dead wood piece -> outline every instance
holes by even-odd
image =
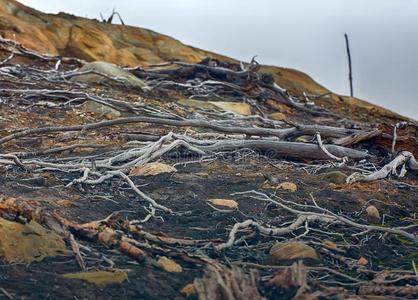
[[[78,236],[89,240],[96,239],[103,244],[109,247],[115,248],[123,253],[132,257],[139,261],[142,261],[147,258],[147,252],[151,253],[173,257],[177,257],[189,262],[201,265],[205,265],[209,264],[213,266],[218,266],[217,262],[201,254],[194,254],[188,253],[182,250],[178,251],[171,247],[170,249],[162,248],[156,244],[161,244],[183,246],[195,245],[203,241],[197,239],[195,243],[191,240],[177,239],[168,237],[165,239],[161,236],[157,236],[150,234],[146,236],[147,242],[141,242],[130,237],[131,234],[137,235],[138,232],[145,233],[144,231],[140,230],[135,226],[129,225],[132,222],[126,221],[124,230],[129,234],[124,234],[119,228],[119,221],[111,220],[123,211],[119,211],[113,213],[104,219],[81,224],[70,221],[62,217],[55,213],[53,218],[64,228],[72,232]],[[211,241],[209,240],[206,242],[218,242],[214,240]]]
[[[11,300],[15,299],[13,296],[2,287],[0,287],[0,291],[4,294],[7,299]]]
[[[293,202],[282,199],[278,197],[279,201],[274,200],[264,193],[253,190],[251,191],[242,192],[231,194],[234,195],[238,195],[253,194],[257,196],[249,196],[252,198],[260,201],[269,202],[278,206],[290,212],[299,216],[299,218],[288,227],[282,227],[284,228],[276,227],[273,228],[268,231],[274,233],[276,229],[279,234],[282,234],[282,230],[289,228],[293,225],[298,223],[301,219],[301,216],[313,217],[315,221],[338,224],[342,223],[355,228],[363,230],[363,232],[384,232],[403,236],[415,242],[418,242],[418,237],[416,233],[409,233],[402,227],[387,227],[372,225],[364,225],[353,221],[345,217],[336,214],[327,209],[317,206],[314,207],[322,212],[320,213],[303,211],[289,207],[289,206],[284,203],[293,203]],[[246,220],[250,223],[245,224],[246,226],[255,225],[260,230],[257,223],[251,220]],[[234,238],[234,236],[230,234],[230,239]],[[236,224],[242,224],[241,222]]]
[[[74,150],[78,148],[95,148],[93,149],[100,148],[109,147],[109,145],[103,144],[75,144],[71,145],[65,146],[60,147],[42,150],[29,152],[22,152],[12,153],[19,158],[28,158],[37,156],[54,154],[66,151],[70,151]]]
[[[220,242],[220,240],[202,240],[188,239],[176,238],[161,234],[154,234],[141,230],[141,228],[130,224],[125,224],[125,229],[131,233],[136,236],[158,244],[173,245],[187,246],[191,246],[204,245],[210,243]]]
[[[13,162],[16,166],[18,166],[23,169],[26,170],[26,168],[25,166],[16,155],[10,154],[0,154],[0,157],[4,163],[5,161],[7,165]],[[10,163],[7,163],[8,160],[10,160]]]
[[[325,223],[331,223],[332,219],[326,216],[316,215],[300,215],[297,219],[288,226],[280,227],[273,227],[271,228],[263,226],[257,222],[250,220],[246,220],[240,223],[236,223],[233,227],[229,234],[229,237],[227,242],[215,246],[216,251],[220,251],[230,247],[234,244],[238,230],[243,229],[250,227],[254,227],[258,229],[261,233],[266,235],[273,236],[285,235],[291,233],[307,222],[313,222],[317,221]]]
[[[299,103],[283,89],[273,82],[267,84],[260,79],[264,74],[258,74],[259,64],[253,59],[247,68],[241,66],[241,71],[236,71],[227,67],[223,67],[212,64],[207,65],[202,63],[194,64],[179,62],[173,62],[159,66],[177,65],[188,69],[188,76],[194,75],[196,78],[196,73],[203,72],[211,78],[222,81],[233,82],[236,86],[234,90],[240,90],[243,88],[237,85],[245,86],[252,82],[260,85],[265,88],[270,89],[274,95],[273,98],[292,107],[304,112],[314,115],[323,115],[336,116],[335,114],[323,110],[313,109],[305,106]],[[180,73],[180,69],[175,69],[163,70],[159,69],[155,70],[142,70],[135,69],[131,71],[143,77],[149,72],[163,73],[165,75],[170,74],[173,78],[173,75],[177,75],[175,79],[178,80],[178,76],[185,75]],[[187,86],[178,82],[170,81],[169,84]]]
[[[81,59],[73,58],[56,56],[45,54],[41,54],[33,50],[27,48],[20,43],[16,41],[4,38],[0,34],[0,48],[14,53],[20,55],[32,57],[46,61],[60,61],[66,63],[79,65],[79,66],[83,65],[87,62]]]
[[[193,64],[182,62],[176,61],[178,62],[173,62],[173,64],[185,67],[192,67],[197,71],[205,71],[209,73],[212,77],[224,79],[228,77],[228,76],[234,78],[248,78],[249,74],[250,74],[249,71],[235,71],[228,68],[223,67],[209,66],[201,64]]]
[[[345,33],[344,35],[346,44],[346,48],[348,60],[349,71],[349,75],[350,91],[350,96],[353,97],[353,85],[352,68],[351,56],[350,49],[348,35]]]
[[[23,130],[4,137],[0,139],[0,145],[12,140],[30,135],[43,134],[54,132],[84,131],[106,127],[134,123],[148,123],[175,126],[188,126],[205,128],[227,133],[241,133],[253,136],[274,136],[282,138],[292,135],[314,134],[319,131],[324,136],[330,136],[340,135],[344,132],[347,132],[347,129],[335,127],[322,127],[306,125],[301,125],[296,127],[281,129],[259,128],[245,127],[222,126],[209,121],[188,119],[189,120],[179,120],[149,117],[132,117],[122,118],[83,125],[61,126],[54,126]]]
[[[77,242],[72,234],[69,234],[69,239],[72,249],[73,252],[76,258],[76,260],[80,267],[83,271],[86,270],[86,265],[82,257],[80,252],[80,248]]]
[[[103,220],[80,224],[72,222],[54,213],[54,218],[65,228],[83,238],[91,239],[96,238],[105,245],[111,247],[117,247],[121,252],[141,261],[146,257],[146,253],[131,243],[131,239],[129,239],[116,233],[112,228],[102,224]],[[83,269],[85,265],[81,257],[78,245],[71,233],[70,238],[71,245],[76,256],[77,261]]]
[[[75,98],[72,101],[82,102],[86,100],[89,100],[114,109],[123,112],[130,112],[135,114],[138,113],[138,108],[134,107],[131,103],[125,101],[107,98],[102,98],[102,97],[84,92],[75,91],[59,90],[55,90],[41,89],[37,90],[33,89],[0,89],[0,93],[6,93],[21,94],[27,97],[36,96],[56,98],[61,98],[66,99],[70,96]]]
[[[418,124],[401,122],[394,125],[385,124],[381,124],[378,128],[382,131],[381,135],[377,136],[373,139],[373,143],[377,144],[380,146],[384,147],[387,152],[395,154],[399,151],[408,151],[414,154],[415,157],[418,157],[418,148],[417,144],[418,132]]]
[[[283,89],[275,83],[265,86],[272,90],[276,93],[276,97],[272,97],[273,99],[281,102],[287,105],[303,112],[310,113],[308,114],[315,115],[330,116],[339,117],[338,115],[327,111],[320,110],[316,110],[305,106],[295,101],[292,96],[289,95],[286,90]]]
[[[347,178],[347,183],[361,182],[362,181],[364,182],[377,180],[385,178],[390,174],[394,174],[399,177],[403,177],[406,172],[406,167],[410,168],[413,171],[418,171],[418,163],[412,153],[407,151],[402,151],[389,163],[387,164],[381,169],[377,171],[370,174],[363,174],[356,172],[351,175]],[[400,173],[397,173],[397,167],[401,167]]]
[[[393,153],[395,152],[395,148],[397,140],[397,129],[400,128],[405,128],[410,124],[407,122],[400,122],[396,124],[395,125],[393,131],[393,138],[391,150],[391,153]]]
[[[119,245],[119,248],[121,252],[126,254],[130,256],[139,260],[141,260],[146,256],[145,252],[140,249],[127,241],[121,241]]]
[[[374,285],[364,285],[359,287],[358,294],[361,295],[381,295],[400,296],[405,297],[414,298],[418,296],[418,286],[396,286]]]
[[[120,133],[121,137],[126,140],[129,141],[148,141],[155,142],[159,140],[160,138],[160,136],[151,134],[141,133]]]
[[[271,158],[286,157],[304,159],[315,159],[326,160],[330,158],[315,144],[292,142],[271,141],[263,140],[244,140],[240,141],[220,141],[210,146],[203,146],[199,148],[205,151],[229,151],[246,148],[265,152],[265,155]],[[353,149],[348,148],[335,145],[324,145],[327,151],[338,157],[346,157],[353,160],[360,160],[374,157],[367,153]]]
[[[153,199],[141,191],[129,177],[129,176],[125,174],[119,170],[111,171],[107,171],[104,175],[97,173],[101,176],[97,179],[88,179],[88,177],[90,170],[89,168],[83,167],[83,174],[82,178],[76,179],[66,186],[70,186],[75,183],[83,183],[92,185],[99,184],[103,182],[116,176],[118,176],[125,180],[135,193],[139,196],[144,200],[148,202],[154,207],[162,210],[167,213],[173,213],[173,211],[167,207],[163,205],[159,204]]]
[[[104,18],[100,12],[100,14],[102,21],[103,22],[107,23],[112,24],[112,23],[114,16],[117,16],[119,19],[122,25],[124,26],[125,24],[121,16],[114,8],[111,14],[107,20],[105,19]]]
[[[364,141],[369,140],[382,134],[382,131],[378,129],[373,129],[375,130],[370,131],[355,133],[349,136],[348,136],[333,140],[333,144],[344,146],[350,146],[358,143]]]
[[[319,148],[330,158],[334,160],[339,161],[343,164],[345,164],[348,160],[349,159],[345,156],[346,157],[338,157],[329,152],[325,146],[323,145],[321,136],[319,132],[318,131],[315,135],[315,137],[318,143]]]
[[[297,129],[294,133],[290,134],[289,135],[289,136],[306,135],[315,135],[315,134],[320,132],[321,136],[332,137],[336,138],[339,137],[344,137],[348,135],[357,134],[359,134],[363,132],[362,130],[353,129],[349,129],[342,127],[338,127],[319,125],[304,125],[298,124],[294,127]]]
[[[251,270],[249,275],[245,274],[241,268],[234,266],[231,268],[223,267],[219,270],[209,265],[204,272],[203,278],[199,279],[195,279],[194,284],[198,294],[199,300],[244,300],[248,299],[257,300],[261,300],[265,299],[259,292],[257,287],[258,275],[255,270]]]

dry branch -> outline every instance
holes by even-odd
[[[251,198],[256,200],[263,201],[276,205],[293,214],[296,214],[298,217],[303,216],[315,216],[319,217],[314,221],[324,222],[328,223],[343,224],[359,229],[363,231],[374,232],[382,232],[400,235],[409,239],[415,242],[418,242],[418,237],[416,233],[410,233],[405,230],[401,226],[400,228],[396,227],[392,228],[372,225],[367,225],[358,223],[351,220],[343,216],[338,215],[333,213],[329,210],[316,206],[314,207],[322,212],[319,213],[311,211],[304,211],[293,208],[283,203],[287,202],[283,200],[279,201],[274,200],[264,193],[256,191],[245,192],[235,193],[234,195],[254,194],[257,196],[251,196]],[[281,234],[281,230],[279,229],[279,234]],[[270,229],[273,230],[274,228]]]
[[[275,82],[274,84],[270,85],[268,85],[269,88],[273,90],[277,93],[277,97],[272,97],[283,103],[301,111],[304,112],[314,115],[336,116],[338,117],[339,116],[335,114],[330,112],[312,109],[301,104],[295,101],[295,99],[287,93],[287,91],[278,86]]]
[[[250,136],[273,136],[281,138],[292,136],[314,134],[319,131],[324,136],[330,136],[332,137],[341,136],[352,133],[354,130],[336,127],[309,125],[299,125],[295,127],[280,129],[260,128],[244,127],[222,126],[215,123],[203,120],[178,120],[150,117],[128,117],[82,125],[62,126],[54,126],[30,129],[23,130],[4,137],[0,139],[0,145],[12,140],[26,136],[31,135],[43,134],[55,132],[84,131],[112,126],[136,123],[148,123],[183,127],[187,126],[210,129],[216,131],[227,133],[239,133],[246,134]]]
[[[410,168],[413,171],[418,171],[418,163],[412,153],[407,151],[402,151],[389,163],[379,170],[370,174],[361,174],[357,172],[350,175],[347,179],[347,183],[352,183],[362,181],[372,181],[385,178],[391,174],[397,175],[399,177],[403,177],[406,172],[406,167]],[[397,171],[398,167],[401,167],[401,170],[398,174]]]
[[[392,297],[393,296],[407,297],[410,299],[416,298],[418,295],[418,286],[396,286],[374,285],[364,285],[359,288],[358,294],[361,295],[380,295],[384,296],[387,295]]]
[[[264,151],[266,156],[272,158],[283,157],[326,160],[330,158],[315,144],[292,142],[271,141],[265,140],[252,140],[230,141],[220,141],[212,145],[199,147],[205,151],[230,151],[247,148],[248,149]],[[347,157],[354,160],[359,160],[373,157],[370,154],[357,150],[335,145],[325,145],[324,147],[329,152],[336,156],[343,157]]]
[[[344,146],[348,146],[353,145],[366,140],[369,140],[382,134],[382,131],[378,129],[374,129],[374,130],[357,133],[352,134],[352,135],[332,140],[334,144]]]
[[[235,224],[229,234],[229,238],[227,242],[219,245],[215,246],[215,249],[219,251],[230,247],[234,244],[238,230],[250,227],[251,226],[255,227],[261,233],[267,235],[276,236],[289,234],[297,229],[306,222],[311,221],[318,221],[327,223],[334,221],[325,216],[313,215],[300,215],[293,223],[285,227],[273,228],[265,227],[258,223],[252,220],[247,220],[243,222]]]
[[[348,60],[349,72],[349,76],[350,92],[350,96],[353,97],[353,85],[352,68],[351,56],[350,49],[348,35],[345,33],[344,35],[346,44],[346,48]]]
[[[318,143],[319,148],[330,158],[334,160],[336,160],[342,162],[342,164],[346,163],[348,160],[347,156],[341,157],[336,156],[328,151],[328,149],[323,145],[321,136],[319,132],[318,131],[315,135],[315,137]]]
[[[66,57],[56,56],[45,54],[41,54],[33,50],[29,49],[20,43],[16,41],[4,38],[0,34],[0,48],[16,54],[25,56],[32,57],[46,61],[60,61],[65,63],[81,65],[85,65],[86,61],[79,59]]]

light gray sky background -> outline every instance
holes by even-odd
[[[418,119],[418,0],[74,0],[68,1],[46,0],[22,0],[20,2],[45,12],[55,13],[62,11],[89,18],[99,18],[99,12],[108,17],[114,7],[120,13],[127,24],[147,28],[174,37],[189,45],[213,51],[239,59],[248,61],[253,55],[257,55],[260,63],[294,68],[305,72],[314,78],[319,83],[340,94],[349,94],[347,59],[343,34],[347,31],[349,35],[352,53],[355,96],[383,106],[400,113]]]

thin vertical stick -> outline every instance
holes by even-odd
[[[346,43],[346,47],[348,59],[349,69],[349,74],[350,92],[350,96],[353,97],[353,86],[352,69],[351,57],[350,50],[348,36],[347,34],[344,34]]]

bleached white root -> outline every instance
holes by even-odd
[[[172,213],[172,210],[164,206],[159,204],[154,200],[138,189],[134,183],[127,175],[120,171],[116,171],[118,176],[119,176],[127,181],[127,182],[134,191],[137,194],[142,198],[148,202],[154,207],[162,210],[168,213]]]
[[[83,173],[82,177],[74,180],[65,186],[67,187],[67,188],[75,184],[80,183],[86,181],[90,172],[90,169],[85,167],[80,170],[84,172]]]
[[[277,201],[269,197],[267,194],[252,190],[253,191],[242,192],[231,194],[234,195],[250,195],[250,198],[271,203],[293,214],[297,215],[297,217],[290,225],[281,227],[266,227],[255,221],[251,220],[247,220],[235,224],[229,234],[227,242],[215,246],[215,249],[219,251],[233,246],[236,240],[236,236],[239,230],[251,227],[255,227],[260,233],[266,235],[277,236],[289,234],[305,225],[304,226],[306,230],[301,236],[305,236],[310,231],[308,224],[311,221],[326,224],[343,224],[362,231],[363,232],[380,232],[400,235],[409,239],[415,242],[418,242],[418,235],[414,233],[410,233],[404,230],[406,228],[398,227],[384,227],[372,225],[366,225],[355,222],[345,217],[336,214],[327,209],[317,206],[314,207],[304,206],[320,210],[320,212],[298,210],[287,205],[285,203],[295,203],[281,199],[281,201]]]
[[[399,122],[394,126],[393,133],[393,138],[392,142],[391,153],[393,153],[395,152],[395,148],[397,140],[397,129],[399,128],[403,128],[407,126],[408,126],[408,122]]]
[[[323,145],[321,136],[319,132],[318,131],[315,135],[315,137],[318,143],[320,149],[329,157],[334,160],[341,162],[342,165],[348,162],[348,158],[347,156],[341,157],[341,158],[334,155],[328,151],[324,145]]]
[[[94,161],[94,166],[92,161],[85,161],[81,163],[76,163],[72,162],[64,164],[45,162],[36,159],[24,160],[23,163],[30,165],[32,164],[43,167],[61,169],[65,170],[72,169],[78,169],[83,170],[86,168],[101,170],[101,171],[106,170],[118,170],[126,173],[129,172],[132,167],[145,164],[159,158],[165,154],[178,147],[183,147],[202,156],[207,153],[195,146],[189,144],[188,142],[181,139],[177,139],[173,140],[173,133],[171,132],[166,135],[162,136],[158,141],[150,143],[143,147],[130,149],[114,156],[107,158]],[[14,163],[7,161],[9,165]]]
[[[407,151],[403,151],[398,154],[398,156],[389,163],[379,170],[370,174],[363,174],[356,172],[349,176],[346,181],[348,183],[361,182],[365,182],[372,181],[385,178],[391,174],[395,175],[399,177],[404,177],[406,173],[406,167],[414,171],[418,171],[418,163],[412,153]],[[401,168],[399,172],[398,171],[399,166]]]
[[[141,191],[134,183],[127,174],[133,167],[142,165],[155,160],[174,149],[178,147],[182,147],[202,155],[206,153],[185,141],[180,139],[173,140],[173,133],[170,133],[160,138],[158,141],[150,143],[144,147],[132,149],[123,152],[109,158],[93,161],[84,161],[80,163],[56,163],[45,162],[38,160],[25,160],[24,164],[33,165],[50,168],[64,172],[70,173],[75,172],[82,173],[81,177],[73,180],[65,187],[70,187],[76,184],[97,185],[115,177],[120,177],[125,180],[135,193],[142,199],[151,204],[151,211],[149,211],[149,216],[143,222],[148,221],[150,217],[155,217],[155,209],[160,209],[167,213],[172,213],[172,210],[165,206],[158,203],[153,199]],[[22,162],[17,157],[9,155],[2,155],[6,158],[4,164],[13,164],[18,165],[19,163],[23,166]],[[0,164],[2,163],[0,158]]]
[[[228,241],[222,244],[215,246],[215,249],[219,251],[230,247],[234,244],[238,230],[250,227],[256,227],[261,234],[276,236],[288,234],[292,232],[297,229],[304,224],[309,221],[318,221],[328,223],[336,220],[333,220],[325,216],[315,215],[300,215],[293,223],[288,226],[284,227],[277,227],[271,228],[262,226],[262,225],[252,220],[247,220],[240,223],[236,223],[233,227],[229,234]]]

